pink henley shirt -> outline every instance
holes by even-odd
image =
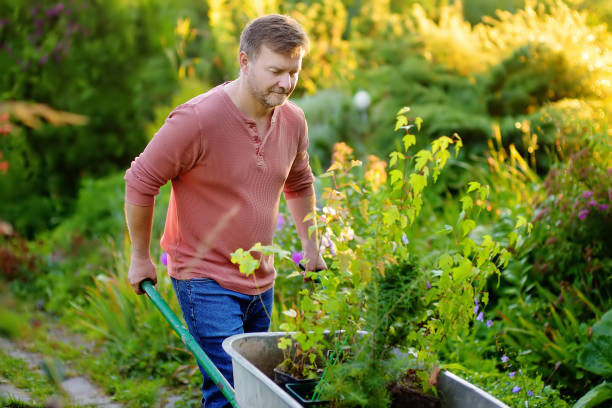
[[[224,85],[220,85],[174,109],[142,153],[132,163],[125,175],[126,185],[126,202],[141,206],[152,206],[161,186],[171,180],[172,189],[161,246],[168,254],[168,273],[176,279],[212,278],[224,288],[251,295],[266,291],[273,286],[276,275],[272,256],[264,257],[253,279],[240,273],[237,265],[231,263],[230,254],[238,248],[248,249],[258,242],[267,245],[272,243],[275,230],[281,192],[289,199],[313,194],[313,176],[309,164],[307,126],[302,110],[290,101],[274,109],[267,135],[258,134],[256,124],[240,112],[224,89]]]

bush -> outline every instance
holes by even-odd
[[[45,0],[34,3],[15,1],[0,7],[0,14],[8,17],[0,32],[0,65],[3,75],[0,81],[1,99],[31,100],[46,103],[56,108],[85,115],[89,118],[88,126],[63,128],[45,126],[37,130],[23,129],[20,136],[20,147],[12,156],[22,156],[25,173],[17,175],[10,171],[5,177],[10,187],[0,206],[0,215],[19,226],[21,232],[31,237],[36,232],[58,224],[59,218],[70,212],[83,175],[97,177],[126,166],[145,144],[144,126],[152,117],[154,106],[166,100],[176,85],[175,74],[163,51],[160,36],[172,35],[171,21],[163,18],[163,2],[135,1],[127,6],[117,1],[101,1],[66,3]]]

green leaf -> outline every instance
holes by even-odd
[[[421,117],[417,117],[415,120],[415,123],[417,127],[418,131],[422,130],[421,129],[421,126],[423,122],[423,119]]]
[[[400,217],[399,211],[397,207],[396,206],[392,206],[387,210],[383,212],[383,223],[387,226],[389,226],[395,223]]]
[[[461,148],[463,147],[463,143],[461,138],[460,138],[458,134],[455,133],[454,135],[457,139],[455,143],[455,157],[457,157]]]
[[[441,269],[445,270],[449,268],[453,265],[453,260],[451,256],[447,254],[443,254],[438,260],[438,265]]]
[[[527,224],[527,221],[525,217],[520,215],[516,218],[518,218],[517,223],[516,221],[515,229],[521,228]]]
[[[445,167],[447,161],[450,157],[450,153],[446,150],[442,150],[444,151],[439,152],[437,156],[437,158],[438,166],[441,168]]]
[[[405,151],[409,151],[408,150],[411,146],[416,144],[416,138],[414,135],[410,134],[406,134],[403,138],[403,142]]]
[[[432,155],[430,151],[426,150],[420,150],[416,155],[416,163],[415,167],[416,171],[421,171],[426,164],[430,161],[432,160]]]
[[[445,235],[450,233],[453,231],[453,227],[450,225],[447,224],[442,227],[444,228],[436,232],[438,234],[443,234]]]
[[[460,200],[463,204],[462,205],[462,210],[465,211],[469,211],[473,206],[473,202],[472,198],[468,196],[465,196],[460,199]]]
[[[468,193],[473,191],[476,190],[480,189],[480,183],[473,181],[468,183]]]
[[[452,275],[454,280],[459,283],[465,280],[470,274],[472,270],[472,264],[469,260],[465,259],[458,266],[452,269]]]
[[[474,220],[470,219],[467,219],[461,222],[461,228],[463,232],[463,237],[467,236],[476,226],[476,224]]]
[[[612,399],[612,383],[603,382],[590,390],[573,405],[573,408],[593,408],[600,405],[601,403]]]
[[[405,157],[402,153],[394,151],[395,152],[390,153],[390,159],[389,166],[392,167],[396,164],[399,159],[405,159]]]
[[[389,174],[391,181],[391,185],[393,185],[397,183],[397,182],[401,182],[403,179],[403,173],[399,170],[396,169],[391,171],[390,170]]]
[[[612,336],[612,308],[605,313],[602,317],[593,327],[593,336]]]
[[[417,195],[421,193],[426,185],[427,185],[427,180],[424,175],[414,174],[414,173],[410,175],[409,182],[412,187],[414,194]]]
[[[401,115],[410,111],[411,109],[410,107],[406,106],[402,107],[398,112],[397,115]]]
[[[406,126],[408,124],[408,120],[406,116],[402,115],[398,115],[397,118],[395,127],[394,131],[396,131],[402,127],[402,126]]]
[[[604,314],[600,320],[592,327],[593,333],[593,337],[584,347],[579,357],[579,363],[587,370],[593,373],[604,376],[612,376],[612,309]]]

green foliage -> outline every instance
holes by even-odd
[[[438,234],[448,236],[445,246],[432,257],[416,264],[412,261],[408,233],[411,225],[418,225],[426,188],[436,182],[443,168],[452,158],[449,149],[454,148],[456,156],[463,143],[460,137],[441,137],[433,141],[430,148],[412,154],[410,149],[417,141],[411,130],[421,128],[421,120],[415,120],[413,125],[406,115],[411,110],[404,108],[396,116],[396,129],[405,129],[401,150],[391,153],[389,164],[371,156],[365,170],[361,170],[361,162],[353,158],[351,148],[342,142],[335,146],[332,164],[321,177],[328,180],[321,195],[322,214],[316,217],[330,269],[316,274],[321,282],[301,291],[298,305],[282,313],[288,321],[281,326],[282,330],[295,332],[278,345],[285,350],[297,347],[298,352],[287,358],[309,359],[315,371],[322,350],[334,348],[335,340],[325,341],[323,328],[332,333],[342,333],[335,341],[341,345],[341,338],[348,339],[349,349],[343,351],[349,361],[361,367],[355,376],[324,386],[324,397],[342,403],[337,387],[355,390],[350,397],[357,401],[373,389],[380,389],[379,379],[368,374],[381,371],[381,366],[394,346],[413,351],[417,364],[421,365],[420,377],[430,377],[427,371],[440,362],[445,343],[464,340],[475,323],[474,302],[484,308],[488,302],[488,294],[485,290],[487,279],[506,267],[517,239],[517,230],[531,228],[523,217],[512,227],[515,237],[498,243],[489,235],[475,237],[471,234],[476,226],[475,218],[486,201],[490,188],[475,181],[469,182],[465,194],[456,202],[461,209],[453,223],[445,226]],[[359,332],[364,328],[370,333],[364,336]],[[345,369],[327,367],[332,371]]]
[[[11,356],[0,350],[0,376],[11,379],[11,383],[17,387],[26,391],[33,397],[36,402],[43,402],[55,394],[55,389],[45,378],[41,373],[30,369],[25,361]]]
[[[579,357],[579,362],[583,367],[589,371],[609,378],[612,377],[612,357],[610,354],[612,351],[612,308],[602,316],[601,320],[592,326],[592,338],[584,347]]]
[[[94,281],[94,285],[86,290],[86,306],[72,304],[73,309],[79,316],[78,326],[97,338],[104,339],[106,344],[105,353],[116,362],[119,373],[132,377],[154,376],[178,381],[179,367],[184,364],[188,354],[185,350],[180,339],[175,335],[160,313],[153,307],[145,296],[136,296],[127,281],[127,264],[122,257],[117,260],[114,272],[104,275],[98,275]],[[158,291],[165,299],[169,299],[174,310],[179,310],[168,276],[160,276],[157,286]],[[180,353],[168,351],[183,351]]]
[[[590,408],[601,407],[601,404],[612,399],[612,384],[604,382],[597,386],[592,389],[575,403],[573,408]]]
[[[20,232],[31,237],[34,233],[59,224],[59,218],[70,212],[83,175],[97,177],[126,166],[145,144],[144,126],[151,117],[153,107],[166,99],[175,87],[174,73],[161,48],[160,36],[169,34],[172,27],[162,16],[166,9],[161,2],[139,1],[125,6],[119,1],[70,4],[46,0],[28,6],[28,2],[12,1],[2,6],[2,15],[10,18],[0,33],[3,49],[0,53],[0,64],[3,73],[0,99],[32,100],[46,103],[56,108],[82,114],[89,118],[89,124],[81,127],[64,127],[44,126],[39,129],[22,129],[17,136],[16,149],[9,157],[18,164],[2,177],[5,197],[0,206],[0,214],[19,227]]]
[[[584,79],[579,73],[572,71],[572,67],[568,65],[565,54],[560,51],[556,52],[542,44],[530,43],[517,49],[506,59],[490,70],[485,89],[487,110],[493,116],[515,115],[524,114],[547,103],[569,98],[587,98],[592,96],[582,83]]]

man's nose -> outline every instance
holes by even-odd
[[[278,86],[283,89],[287,90],[291,89],[291,75],[288,73],[286,73],[281,75],[278,82]]]

